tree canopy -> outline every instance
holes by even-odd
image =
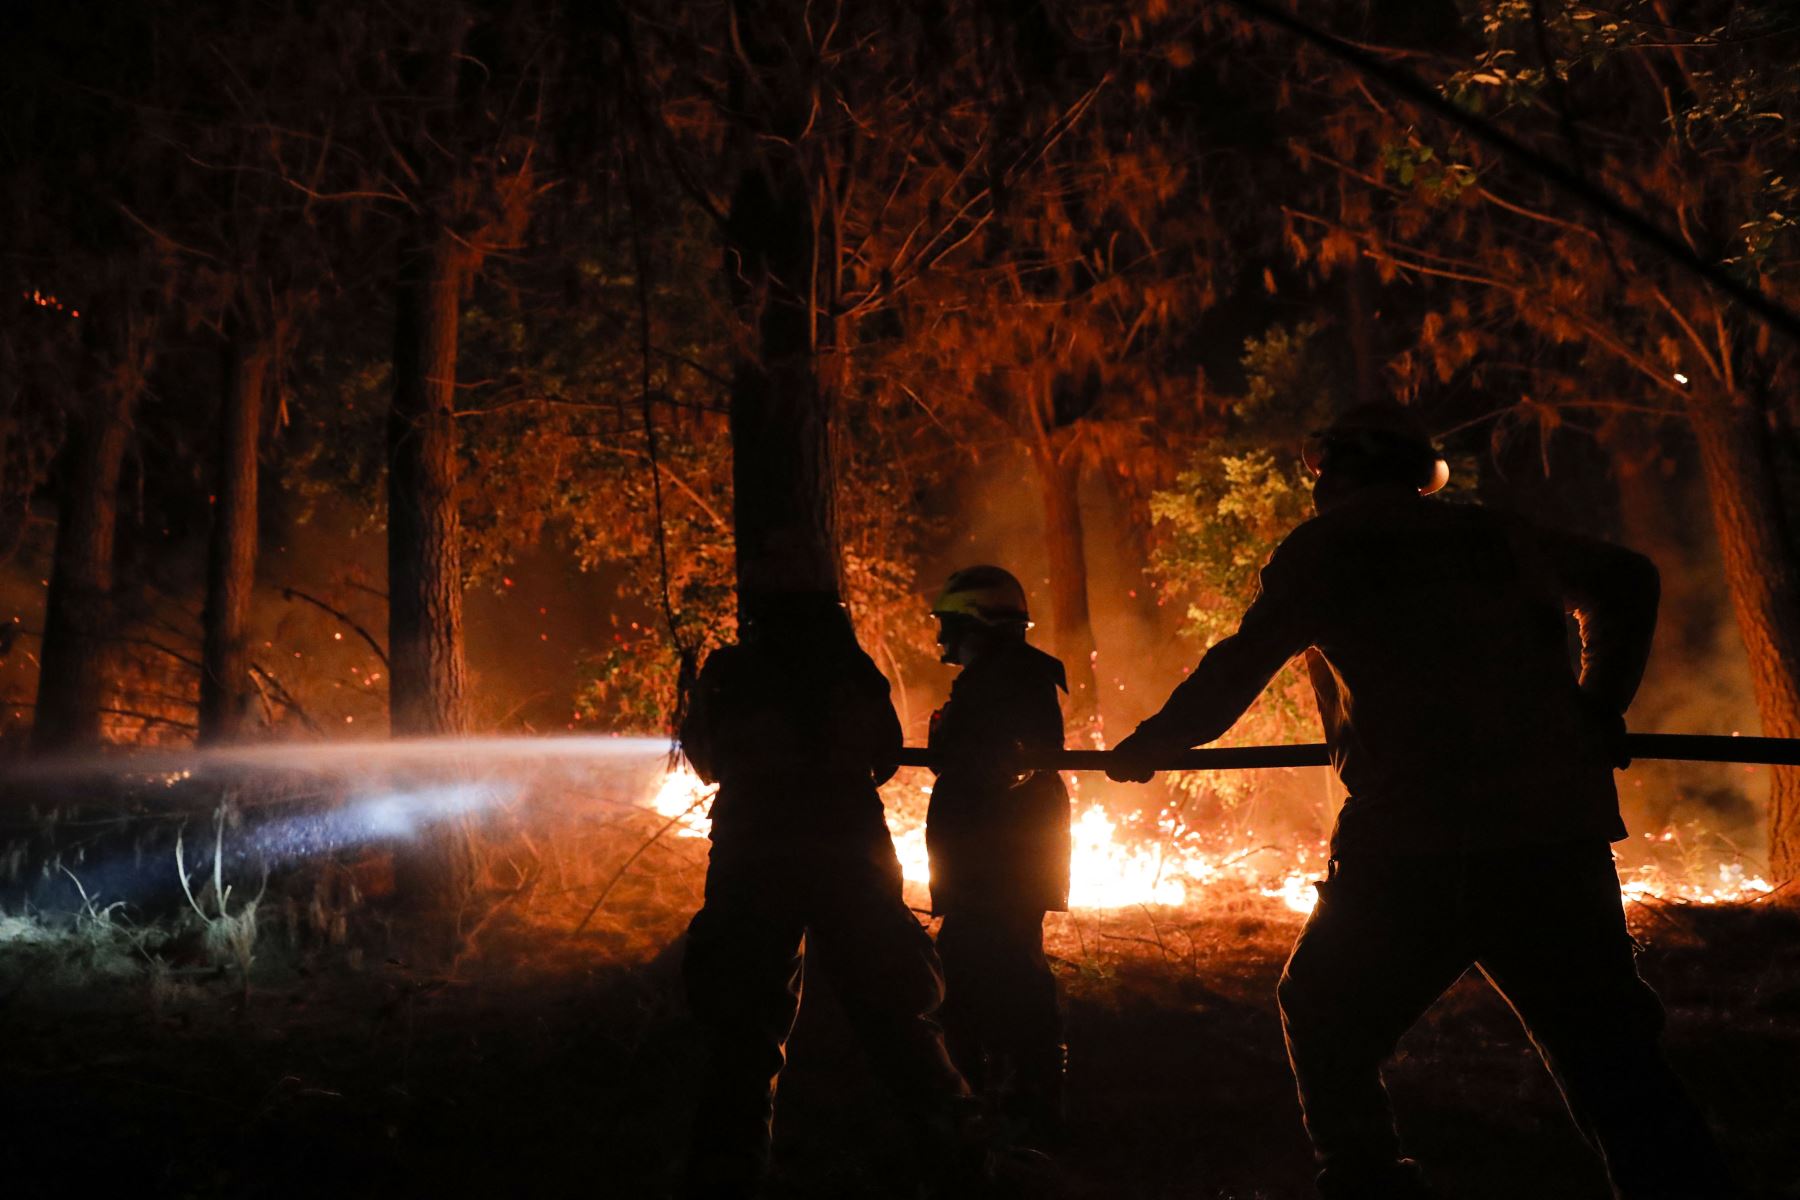
[[[1337,408],[1385,395],[1417,407],[1455,460],[1462,502],[1503,501],[1604,536],[1678,526],[1658,548],[1724,581],[1670,596],[1699,613],[1730,605],[1748,685],[1736,709],[1771,734],[1800,735],[1800,414],[1794,386],[1800,344],[1745,295],[1792,312],[1796,293],[1795,28],[1780,4],[1585,6],[1482,0],[1408,10],[1347,0],[1315,9],[1080,0],[810,5],[782,0],[580,6],[553,3],[58,6],[33,0],[0,17],[0,283],[0,587],[12,629],[0,643],[0,734],[63,744],[185,738],[213,720],[254,738],[407,728],[667,729],[685,661],[732,636],[740,591],[780,585],[838,589],[917,727],[943,675],[924,608],[937,581],[973,556],[1002,560],[1026,580],[1044,641],[1068,663],[1083,734],[1103,742],[1139,718],[1250,597],[1262,554],[1309,509],[1291,448]],[[1774,771],[1771,848],[1784,878],[1800,872],[1800,774]],[[1259,712],[1258,737],[1304,729],[1303,693],[1291,677]],[[1669,235],[1673,255],[1580,197],[1586,190]],[[1677,493],[1706,499],[1704,524],[1655,508]]]

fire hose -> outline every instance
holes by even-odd
[[[1800,766],[1800,738],[1723,735],[1631,733],[1626,736],[1626,747],[1632,759],[1761,765]],[[1158,770],[1227,770],[1330,766],[1329,747],[1321,742],[1300,744],[1191,749],[1176,753],[1156,765]],[[1112,756],[1107,750],[1063,750],[1027,755],[1022,767],[1039,770],[1105,770]],[[921,747],[905,747],[899,765],[932,766],[930,751]]]

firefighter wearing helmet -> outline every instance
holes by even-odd
[[[1058,692],[1068,690],[1062,663],[1026,642],[1029,618],[1025,591],[1011,572],[982,564],[954,572],[931,609],[939,621],[943,661],[960,667],[947,703],[932,716],[929,747],[937,775],[926,820],[933,912],[943,917],[936,942],[945,972],[946,998],[941,1017],[952,1058],[974,1088],[987,1096],[1020,1143],[1045,1150],[1062,1138],[1065,1053],[1055,980],[1042,947],[1045,911],[1066,909],[1071,845],[1068,793],[1057,771],[1026,771],[1018,765],[1028,754],[1062,748],[1063,724]]]
[[[1660,1052],[1661,1003],[1636,972],[1609,843],[1624,837],[1612,771],[1623,764],[1623,716],[1646,666],[1658,603],[1658,574],[1648,559],[1616,545],[1541,526],[1494,509],[1433,498],[1449,476],[1444,460],[1410,411],[1391,404],[1356,407],[1306,443],[1318,515],[1292,531],[1263,567],[1260,590],[1234,634],[1214,645],[1163,706],[1114,749],[1113,779],[1143,782],[1171,752],[1212,741],[1228,730],[1285,662],[1304,653],[1334,765],[1348,793],[1334,828],[1328,875],[1279,983],[1279,1009],[1324,1197],[1427,1196],[1420,1170],[1403,1155],[1379,1072],[1403,1033],[1470,965],[1478,965],[1527,1024],[1580,1126],[1603,1155],[1618,1195],[1627,1199],[1736,1196],[1706,1127]],[[1565,613],[1579,622],[1580,668],[1569,662]]]
[[[1324,503],[1329,504],[1331,490],[1345,486],[1392,479],[1410,483],[1421,497],[1439,492],[1449,480],[1448,464],[1410,410],[1394,404],[1373,403],[1356,406],[1326,428],[1309,434],[1302,448],[1303,463],[1316,480],[1331,474]]]
[[[901,871],[876,788],[895,772],[903,739],[886,680],[859,645],[847,615],[834,593],[790,593],[746,596],[738,642],[712,652],[699,673],[681,733],[682,749],[701,778],[720,784],[711,809],[711,848],[702,907],[690,923],[682,969],[691,1007],[704,1035],[707,1063],[686,1163],[685,1198],[744,1197],[758,1194],[768,1163],[776,1084],[801,999],[802,966],[826,972],[875,1072],[895,1095],[913,1127],[922,1179],[933,1194],[960,1195],[981,1154],[981,1112],[950,1060],[934,1013],[944,997],[942,977],[932,942],[903,899]]]

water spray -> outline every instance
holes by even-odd
[[[668,770],[666,740],[647,737],[571,736],[454,738],[223,747],[181,752],[147,751],[25,762],[0,770],[0,795],[8,799],[26,841],[48,842],[56,860],[39,883],[15,877],[13,887],[39,893],[60,880],[55,867],[74,867],[90,891],[111,898],[148,899],[165,872],[151,864],[166,856],[180,825],[229,808],[236,833],[224,843],[233,870],[277,868],[364,847],[399,846],[446,822],[481,817],[542,798],[541,784],[559,788],[581,810],[605,806],[656,813],[665,823],[600,889],[596,909],[649,847],[664,838],[703,839],[710,829],[706,808],[712,792],[686,769]],[[1271,847],[1221,847],[1146,829],[1140,838],[1097,804],[1075,814],[1087,907],[1192,902],[1195,889],[1238,877],[1302,910],[1310,904],[1310,862],[1292,861],[1274,869],[1278,888],[1268,889],[1269,867],[1255,868],[1242,859]],[[1625,744],[1632,759],[1800,766],[1800,739],[1680,734],[1631,734]],[[1328,746],[1311,743],[1184,750],[1154,764],[1161,771],[1251,770],[1329,766]],[[890,826],[908,879],[922,884],[928,872],[921,822],[890,810]],[[1099,772],[1112,760],[1107,750],[1058,750],[1027,756],[1028,769]],[[136,831],[129,846],[97,840],[91,831],[109,826]],[[1714,888],[1707,902],[1770,890],[1768,884]],[[928,768],[932,757],[924,747],[906,747],[900,764]]]
[[[667,741],[655,737],[425,738],[378,742],[303,743],[103,753],[32,760],[0,768],[0,843],[10,840],[0,894],[37,904],[70,873],[92,894],[139,904],[170,898],[174,873],[163,868],[184,828],[209,820],[221,823],[216,852],[233,872],[274,870],[336,854],[415,841],[439,825],[501,811],[545,784],[577,789],[583,800],[635,811],[665,772]],[[617,787],[595,787],[599,768],[618,779]]]

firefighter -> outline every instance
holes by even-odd
[[[1283,663],[1304,652],[1334,764],[1348,792],[1334,828],[1328,873],[1277,990],[1287,1046],[1325,1197],[1426,1196],[1417,1167],[1403,1156],[1379,1070],[1407,1029],[1473,963],[1516,1009],[1583,1133],[1604,1157],[1617,1195],[1634,1200],[1736,1196],[1705,1125],[1657,1046],[1665,1013],[1636,970],[1609,843],[1624,838],[1612,770],[1625,765],[1623,716],[1646,666],[1658,605],[1659,577],[1649,560],[1616,545],[1542,527],[1496,510],[1427,498],[1447,481],[1447,466],[1413,416],[1397,405],[1361,405],[1307,442],[1317,516],[1291,532],[1262,569],[1260,591],[1234,634],[1215,645],[1166,703],[1115,750],[1112,778],[1143,782],[1167,753],[1216,739],[1234,723]],[[1572,670],[1564,613],[1577,619],[1581,661]]]
[[[1046,911],[1067,909],[1071,845],[1068,793],[1058,772],[1022,770],[1017,764],[1030,753],[1062,748],[1063,725],[1058,693],[1068,689],[1063,664],[1025,641],[1029,622],[1025,593],[1015,576],[996,566],[975,566],[954,572],[934,606],[943,661],[961,667],[947,703],[932,716],[929,749],[937,774],[926,819],[933,913],[943,917],[936,943],[947,981],[942,1021],[953,1060],[975,1089],[999,1097],[1002,1112],[1024,1145],[1045,1149],[1062,1139],[1065,1055],[1055,979],[1044,953],[1042,927]]]
[[[968,1089],[949,1059],[934,1015],[943,998],[941,969],[930,939],[901,896],[902,877],[876,787],[894,773],[902,741],[887,682],[858,644],[847,616],[834,595],[755,596],[746,601],[741,640],[710,655],[699,674],[680,734],[684,752],[701,778],[720,784],[711,809],[711,849],[703,905],[690,924],[683,971],[691,1006],[707,1037],[708,1066],[687,1164],[688,1197],[740,1197],[756,1195],[768,1161],[776,1081],[800,1000],[803,969],[827,976],[875,1071],[899,1099],[913,1125],[928,1180],[942,1184],[964,1166],[958,1142],[973,1121]]]

